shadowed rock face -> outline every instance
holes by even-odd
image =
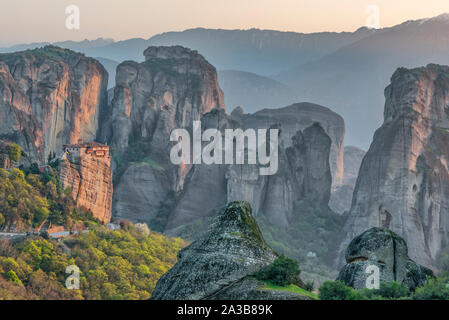
[[[99,120],[106,104],[106,88],[108,80],[108,74],[98,61],[72,51],[50,46],[43,48],[8,54],[0,54],[0,118],[2,122],[0,129],[0,138],[18,143],[28,155],[31,161],[43,163],[51,152],[61,153],[63,144],[76,143],[80,138],[89,141],[95,139],[99,125]]]
[[[406,284],[412,290],[418,286],[422,286],[426,280],[426,276],[433,276],[433,272],[429,269],[417,264],[408,257],[408,251],[406,242],[396,234],[388,229],[375,227],[370,229],[352,240],[346,251],[345,257],[347,264],[341,271],[337,279],[343,281],[347,285],[359,289],[366,288],[366,279],[373,273],[368,269],[371,265],[379,268],[380,281],[390,282],[394,281]]]
[[[269,220],[283,227],[294,219],[293,205],[296,200],[307,199],[327,206],[332,182],[329,158],[334,159],[336,165],[343,144],[344,122],[340,117],[326,108],[310,104],[299,104],[277,110],[265,110],[252,115],[245,115],[242,110],[236,109],[230,116],[225,113],[222,94],[217,81],[215,69],[196,52],[179,46],[171,47],[150,47],[145,52],[146,61],[142,63],[124,62],[117,68],[117,83],[102,133],[109,142],[117,167],[113,211],[115,217],[147,222],[153,227],[168,234],[193,239],[198,237],[200,231],[204,231],[218,210],[229,201],[240,200],[249,201],[256,213],[270,216]],[[258,165],[205,164],[174,166],[168,157],[172,144],[169,140],[171,130],[183,127],[191,133],[193,120],[201,120],[202,132],[209,128],[219,129],[224,137],[224,129],[280,129],[279,170],[274,176],[260,176]]]
[[[117,168],[116,186],[114,197],[114,216],[139,221],[149,221],[160,211],[161,203],[165,201],[169,193],[182,190],[185,178],[192,166],[173,166],[170,161],[170,150],[173,143],[169,142],[171,130],[178,128],[191,128],[193,121],[199,120],[202,115],[214,109],[224,109],[224,98],[217,80],[216,70],[198,52],[178,46],[172,47],[150,47],[144,51],[145,62],[140,63],[129,61],[123,62],[117,67],[116,84],[112,101],[103,125],[102,136],[110,144]]]
[[[346,146],[344,149],[344,169],[343,184],[333,189],[330,200],[329,205],[332,210],[338,213],[342,214],[350,210],[351,206],[352,198],[360,166],[363,158],[366,152],[356,147],[350,146]]]
[[[243,109],[237,109],[232,114],[233,118],[241,123],[244,128],[269,128],[274,125],[280,125],[281,131],[280,140],[284,146],[286,148],[292,145],[292,139],[299,130],[303,130],[315,123],[319,123],[326,133],[331,139],[331,149],[329,162],[330,162],[332,177],[332,186],[335,188],[343,183],[344,167],[344,146],[345,124],[343,118],[326,107],[310,103],[297,103],[286,107],[275,109],[266,109],[250,114],[243,114]]]
[[[331,145],[331,140],[320,124],[316,123],[302,131],[299,130],[293,138],[290,147],[279,146],[279,167],[277,173],[271,176],[260,176],[259,171],[259,165],[242,164],[244,165],[194,165],[185,180],[184,188],[180,195],[174,208],[166,218],[165,233],[175,236],[182,236],[186,238],[195,239],[200,231],[204,230],[218,209],[228,202],[243,200],[249,202],[254,211],[255,217],[265,216],[269,221],[277,226],[284,227],[300,219],[299,215],[294,210],[294,205],[296,201],[306,200],[321,206],[328,206],[331,189],[331,175],[329,163],[329,156]],[[241,124],[232,120],[222,111],[204,115],[202,122],[204,128],[217,128],[221,130],[241,127]]]
[[[449,95],[449,67],[429,65],[425,67],[409,70],[402,68],[397,70],[391,78],[391,83],[385,90],[386,99],[383,125],[377,130],[370,148],[362,163],[354,194],[351,211],[345,229],[347,236],[341,247],[342,251],[351,238],[369,228],[376,226],[389,228],[404,238],[408,244],[411,257],[419,263],[429,267],[435,266],[435,261],[443,244],[448,243],[449,219],[449,201],[447,195],[449,191],[449,111],[448,107]]]
[[[178,253],[178,263],[165,274],[158,282],[152,294],[152,300],[170,300],[229,299],[302,299],[302,296],[289,293],[276,292],[272,294],[268,293],[258,293],[258,289],[263,286],[256,280],[248,277],[274,261],[277,255],[265,242],[257,224],[252,215],[249,203],[236,201],[229,204],[220,211],[213,221],[207,233]],[[240,292],[240,296],[236,295],[236,290]]]
[[[279,170],[275,175],[263,177],[259,176],[257,166],[253,166],[252,170],[248,165],[231,165],[228,171],[228,201],[240,199],[250,202],[257,210],[257,215],[265,215],[269,221],[277,226],[285,227],[299,218],[294,211],[294,203],[301,200],[307,200],[318,205],[327,206],[329,201],[332,181],[329,163],[329,156],[331,145],[331,140],[319,123],[315,123],[303,131],[298,131],[292,140],[291,146],[285,149],[281,146],[279,150]]]

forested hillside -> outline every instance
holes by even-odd
[[[141,225],[134,226],[130,223],[123,223],[120,230],[112,231],[100,226],[80,236],[67,238],[61,241],[51,240],[38,237],[13,242],[9,240],[0,240],[0,300],[5,299],[110,299],[116,300],[127,299],[138,300],[149,299],[158,279],[175,264],[177,252],[186,245],[181,239],[172,239],[157,233],[150,232]],[[67,278],[66,269],[70,265],[77,265],[80,269],[80,290],[72,290],[66,289],[65,284]]]

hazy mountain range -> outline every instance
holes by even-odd
[[[307,101],[325,105],[344,117],[347,128],[346,142],[366,149],[371,141],[374,131],[381,124],[384,102],[383,91],[396,67],[416,67],[430,63],[449,64],[449,14],[444,14],[434,18],[409,21],[393,27],[375,30],[361,28],[354,32],[333,33],[329,32],[307,34],[254,29],[247,30],[193,29],[180,32],[167,32],[145,39],[138,38],[115,42],[109,39],[86,40],[81,42],[68,41],[53,44],[85,53],[100,60],[111,74],[109,87],[114,85],[113,73],[117,64],[125,60],[143,61],[143,56],[139,53],[150,45],[181,45],[197,50],[220,71],[220,83],[224,90],[228,111],[240,105],[247,113],[267,107],[277,107],[298,101]],[[44,45],[42,43],[27,44],[0,49],[0,52],[17,51]]]

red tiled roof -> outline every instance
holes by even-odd
[[[84,148],[101,147],[109,147],[105,144],[102,144],[98,142],[92,141],[93,142],[88,142],[73,144],[66,144],[62,146],[65,148],[81,148],[86,147]]]

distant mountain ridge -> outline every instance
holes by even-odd
[[[330,32],[312,33],[308,34],[255,29],[243,30],[229,30],[196,28],[183,31],[162,33],[147,39],[137,38],[114,42],[109,39],[99,39],[88,42],[62,42],[56,44],[85,54],[103,61],[115,61],[104,66],[113,75],[117,63],[127,60],[141,62],[145,59],[141,53],[150,45],[181,45],[198,51],[218,70],[234,70],[235,72],[220,72],[220,78],[230,110],[239,105],[252,112],[267,107],[275,107],[301,101],[307,101],[328,106],[334,111],[342,115],[347,124],[347,143],[367,150],[376,128],[382,123],[383,91],[387,85],[391,74],[399,67],[414,67],[426,65],[430,63],[449,64],[449,14],[443,14],[436,17],[409,21],[391,27],[375,30],[362,27],[354,32],[334,33]],[[116,83],[111,76],[109,87],[113,87]],[[15,50],[20,46],[0,50]],[[278,81],[269,83],[270,78]],[[43,44],[33,44],[28,46],[38,46]]]
[[[363,38],[377,31],[365,28],[361,28],[354,32],[336,32],[302,33],[255,29],[241,30],[231,30],[196,28],[178,32],[167,32],[156,35],[148,39],[136,38],[119,41],[114,41],[110,39],[85,40],[80,42],[70,41],[53,43],[53,45],[78,51],[92,57],[102,57],[120,62],[127,60],[141,62],[145,60],[141,54],[148,46],[160,46],[181,45],[198,51],[219,70],[229,69],[246,71],[263,75],[273,75],[303,63],[315,60],[346,45]],[[4,48],[0,48],[0,52],[11,52],[39,47],[49,43],[33,43]]]
[[[295,91],[295,90],[284,84],[273,79],[252,73],[243,71],[231,70],[218,71],[218,79],[225,96],[225,103],[230,111],[239,106],[243,108],[245,112],[252,113],[265,108],[272,108],[292,104],[300,100]]]
[[[372,35],[344,47],[318,60],[301,65],[274,78],[294,88],[302,99],[331,107],[336,112],[343,116],[347,125],[347,143],[358,147],[367,148],[376,128],[380,126],[382,119],[384,102],[383,95],[384,88],[388,85],[390,77],[398,67],[412,68],[426,65],[430,63],[449,65],[449,14],[444,14],[433,18],[408,21],[393,27],[380,30]]]

